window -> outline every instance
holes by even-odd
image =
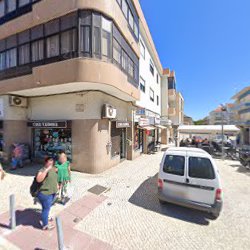
[[[150,99],[153,103],[154,101],[154,92],[150,87]]]
[[[215,175],[212,164],[210,160],[206,158],[196,157],[190,157],[189,160],[189,169],[188,173],[189,177],[193,178],[208,179],[214,179],[215,177]]]
[[[94,54],[99,55],[101,54],[101,41],[100,36],[101,38],[101,32],[99,27],[94,27],[93,42],[93,46]]]
[[[30,3],[32,1],[30,0],[19,0],[19,7],[21,7]]]
[[[134,64],[132,60],[128,57],[128,73],[131,78],[134,78]]]
[[[32,54],[32,62],[36,62],[44,59],[44,41],[42,40],[37,41],[33,42],[31,46]]]
[[[145,59],[145,47],[142,41],[140,41],[140,53],[143,59]]]
[[[157,94],[157,106],[159,106],[159,96]]]
[[[185,161],[185,157],[183,156],[171,155],[167,155],[165,158],[164,162],[163,171],[166,173],[174,175],[183,176],[184,176]]]
[[[157,83],[159,83],[159,76],[157,72]]]
[[[116,62],[120,65],[121,65],[122,47],[121,49],[121,47],[119,43],[118,43],[116,39],[113,39],[113,58],[115,61]]]
[[[123,12],[127,19],[128,13],[128,5],[126,0],[122,0],[122,10]]]
[[[4,16],[5,12],[5,1],[4,0],[0,0],[0,18]]]
[[[6,12],[9,13],[16,10],[16,0],[10,0],[6,1]]]
[[[76,30],[68,30],[70,31],[66,31],[61,34],[61,54],[65,54],[76,51]]]
[[[128,14],[129,12],[129,24],[133,31],[134,29],[134,20],[131,10],[129,10]]]
[[[140,90],[145,93],[145,81],[141,76],[140,79]]]
[[[125,51],[123,49],[122,52],[122,67],[127,73],[128,67],[128,57]]]
[[[81,38],[80,42],[81,52],[88,53],[90,53],[90,27],[88,26],[82,26],[81,29]]]
[[[5,52],[1,52],[3,53],[0,53],[0,71],[5,69],[6,67],[6,62],[5,64],[6,56]]]
[[[49,37],[46,39],[47,53],[46,52],[47,58],[51,58],[54,57],[59,56],[59,35],[55,35],[50,37]]]
[[[28,64],[30,61],[30,44],[26,44],[19,47],[19,65],[21,65]]]
[[[111,27],[112,29],[111,21],[107,20],[106,18],[102,17],[102,55],[108,58],[111,58]]]
[[[10,68],[18,66],[17,65],[17,49],[15,48],[11,49],[6,51],[6,68]]]
[[[139,36],[139,29],[138,24],[134,22],[134,32],[136,37],[138,38]]]
[[[99,14],[94,14],[93,17],[93,52],[94,56],[100,57],[101,55],[101,15]]]
[[[154,65],[151,59],[150,60],[150,71],[153,76],[154,76]]]

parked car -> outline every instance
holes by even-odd
[[[208,212],[215,218],[219,217],[222,207],[223,200],[222,197],[222,190],[220,178],[215,162],[209,154],[202,149],[194,148],[171,148],[166,151],[161,161],[158,182],[158,197],[161,204],[163,204],[167,202]]]

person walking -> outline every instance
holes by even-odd
[[[63,152],[59,154],[59,158],[55,165],[58,174],[59,192],[59,201],[61,198],[61,202],[64,203],[65,203],[64,198],[65,200],[64,194],[65,196],[67,186],[70,181],[71,181],[71,171],[70,162],[68,161],[67,156],[64,152]]]
[[[54,227],[54,225],[49,224],[49,216],[50,210],[56,194],[58,190],[57,175],[57,174],[54,167],[54,161],[52,157],[47,157],[45,160],[45,164],[43,168],[39,170],[39,171],[36,178],[37,182],[41,184],[37,197],[40,202],[42,206],[42,213],[41,215],[43,230],[52,230]]]
[[[4,179],[5,175],[5,170],[4,172],[1,162],[0,165],[0,181]]]

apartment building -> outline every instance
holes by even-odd
[[[148,27],[138,0],[97,0],[93,1],[85,0],[65,0],[60,4],[53,0],[0,0],[0,130],[6,155],[10,157],[10,146],[14,143],[26,143],[30,145],[33,160],[42,160],[45,155],[52,155],[60,150],[64,150],[73,164],[73,168],[78,171],[90,173],[99,173],[117,164],[124,159],[132,160],[143,152],[147,154],[150,141],[156,143],[161,141],[161,132],[167,127],[161,125],[161,86],[162,67]]]
[[[240,144],[245,145],[250,145],[250,86],[248,86],[240,91],[235,95],[231,98],[236,101],[235,102],[235,110],[237,122],[236,124],[241,128],[241,133]]]
[[[83,0],[64,0],[59,4],[54,0],[42,0],[38,1],[24,0],[0,0],[0,82],[2,131],[4,143],[4,151],[9,155],[9,149],[12,143],[27,143],[31,146],[32,158],[41,159],[46,155],[52,154],[58,150],[65,150],[73,164],[74,169],[83,172],[98,173],[117,164],[123,159],[133,159],[136,154],[134,147],[134,103],[140,99],[139,82],[139,59],[140,55],[139,38],[139,20],[142,13],[138,0],[97,0],[93,1]]]
[[[173,125],[178,126],[182,124],[184,124],[184,99],[181,93],[177,91],[176,84],[176,78],[174,70],[169,73],[168,82],[168,97],[169,109],[168,111],[169,115],[169,119],[172,121]]]
[[[209,124],[212,125],[221,125],[222,123],[225,125],[234,125],[236,122],[236,118],[234,110],[234,104],[230,103],[226,104],[225,105],[226,111],[221,112],[223,111],[222,110],[221,106],[218,107],[214,110],[209,113]]]
[[[162,141],[162,132],[168,128],[165,126],[161,125],[161,116],[162,98],[161,94],[162,82],[162,75],[163,69],[149,30],[147,26],[142,23],[147,21],[144,19],[140,19],[141,24],[140,27],[140,37],[139,41],[140,49],[140,61],[139,80],[140,96],[140,100],[135,102],[137,107],[136,116],[136,122],[138,122],[138,128],[137,137],[139,141],[139,147],[142,152],[147,153],[150,151],[154,150],[155,146],[161,142],[165,143],[165,140]]]
[[[184,125],[193,125],[194,123],[192,117],[185,115],[184,116]]]

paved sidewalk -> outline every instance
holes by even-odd
[[[87,190],[97,184],[107,187],[109,191],[105,194],[106,199],[99,204],[94,210],[88,213],[88,209],[83,209],[84,218],[77,223],[73,230],[88,236],[110,246],[114,249],[155,249],[205,249],[235,249],[250,250],[250,244],[250,190],[249,186],[250,180],[250,171],[246,171],[238,162],[216,160],[222,178],[224,197],[224,209],[218,220],[212,220],[208,214],[172,205],[160,206],[157,197],[157,173],[163,152],[152,155],[143,155],[133,161],[125,161],[113,168],[99,175],[91,175],[74,172],[72,176],[74,188],[73,202],[80,200],[88,194]],[[0,192],[5,198],[0,204],[1,211],[6,212],[8,208],[8,197],[13,191],[17,197],[17,204],[26,208],[40,208],[33,205],[28,190],[33,178],[31,173],[28,177],[20,173],[7,176],[6,180],[0,184]],[[53,214],[61,213],[72,222],[72,216],[68,214],[67,209],[63,211],[64,207],[59,205],[53,208]],[[80,211],[78,205],[72,205],[73,211]],[[3,243],[0,237],[0,250]],[[36,170],[26,169],[27,172]]]
[[[9,221],[9,213],[0,214],[0,236],[5,239],[4,246],[7,249],[23,249],[27,250],[42,249],[57,249],[57,235],[56,230],[46,232],[41,230],[41,226],[39,222],[40,218],[40,213],[33,209],[28,209],[18,208],[16,212],[17,222],[17,227],[14,231],[10,231],[8,227]],[[63,227],[64,241],[66,249],[79,250],[85,249],[89,250],[93,249],[106,250],[113,249],[110,245],[99,240],[94,237],[75,229],[75,226],[104,201],[107,197],[92,195],[92,194],[83,197],[66,208],[60,213],[58,215],[61,219]]]

